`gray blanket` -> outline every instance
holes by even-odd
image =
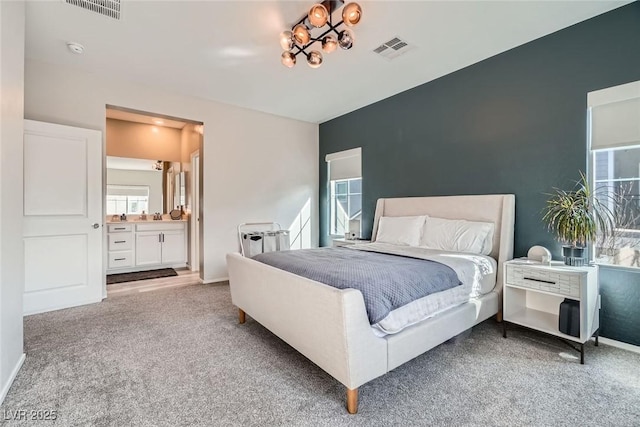
[[[286,271],[341,289],[352,288],[362,292],[370,324],[376,324],[387,316],[391,311],[420,298],[461,285],[459,278],[452,268],[437,262],[395,255],[360,251],[344,248],[320,248],[266,253],[257,255],[253,259]]]

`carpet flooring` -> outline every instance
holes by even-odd
[[[106,276],[106,283],[107,285],[127,282],[145,280],[176,276],[179,274],[172,268],[165,268],[153,270],[143,271],[126,273],[110,274]]]
[[[237,310],[231,305],[228,285],[199,285],[110,298],[102,303],[26,317],[25,324],[26,360],[0,410],[0,415],[15,410],[57,410],[56,422],[40,421],[36,425],[85,426],[291,425],[338,426],[428,425],[571,426],[640,426],[640,355],[607,346],[588,345],[585,365],[580,365],[576,353],[554,338],[523,329],[512,329],[508,339],[502,339],[500,327],[492,319],[360,388],[359,414],[349,416],[344,407],[346,388],[250,318],[244,326],[237,323]],[[8,426],[22,423],[0,420]]]

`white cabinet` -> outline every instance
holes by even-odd
[[[516,324],[547,333],[580,344],[581,363],[584,363],[584,345],[592,336],[596,335],[596,345],[599,326],[599,313],[598,266],[578,267],[566,266],[562,263],[553,263],[552,265],[528,264],[515,260],[505,263],[505,273],[503,295],[504,336],[506,337],[506,328],[507,322]],[[573,300],[579,304],[579,336],[573,336],[560,332],[560,305],[566,299]]]
[[[162,250],[161,233],[157,231],[136,232],[136,261],[135,265],[138,266],[156,265],[162,263]]]
[[[185,239],[185,234],[184,230],[170,230],[162,233],[162,264],[169,264],[182,263],[186,262]]]
[[[177,224],[158,224],[154,227],[152,224],[141,224],[136,226],[136,266],[162,265],[173,266],[186,264],[186,237],[185,222],[181,222]]]
[[[187,238],[185,221],[157,222],[149,221],[138,223],[134,222],[126,224],[109,224],[107,237],[108,253],[108,265],[107,274],[144,270],[167,267],[185,267],[187,260]]]
[[[132,252],[134,236],[132,226],[129,224],[109,224],[107,228],[108,232],[107,237],[107,243],[108,255],[107,266],[108,270],[116,269],[129,268],[134,266],[133,251]]]

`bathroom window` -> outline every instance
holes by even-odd
[[[144,186],[107,185],[106,210],[107,215],[122,214],[141,214],[144,210],[145,214],[149,212],[149,186]]]

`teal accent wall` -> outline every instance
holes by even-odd
[[[588,92],[633,81],[640,80],[640,3],[636,2],[531,42],[435,80],[324,123],[320,124],[320,236],[322,245],[329,245],[326,154],[362,146],[363,190],[363,228],[365,236],[371,233],[376,200],[385,197],[502,193],[515,193],[516,199],[515,257],[525,256],[530,246],[540,244],[551,249],[555,258],[560,258],[560,246],[546,230],[540,215],[548,193],[555,187],[569,188],[587,166],[586,133],[586,97]],[[602,295],[602,335],[640,346],[640,272],[624,271],[607,268],[601,271]]]

